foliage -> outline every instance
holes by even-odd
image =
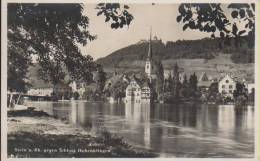
[[[96,7],[97,11],[98,9],[97,16],[104,15],[105,17],[105,22],[111,22],[111,28],[116,29],[120,27],[121,28],[122,28],[126,25],[129,26],[134,17],[133,17],[131,13],[128,12],[129,6],[127,5],[122,5],[118,3],[99,3]]]
[[[158,59],[162,61],[172,59],[197,59],[195,58],[202,59],[212,59],[218,53],[231,54],[237,56],[230,58],[236,63],[245,62],[252,63],[255,61],[246,55],[254,55],[254,51],[248,48],[248,46],[244,43],[242,43],[242,47],[238,48],[234,46],[228,46],[224,48],[221,48],[222,41],[220,38],[212,39],[207,38],[199,40],[179,40],[175,42],[170,41],[166,42],[166,44],[161,41],[157,40],[152,40],[153,52],[153,59],[156,60]],[[96,62],[103,65],[103,67],[109,67],[113,68],[116,62],[118,68],[135,67],[137,65],[133,65],[133,61],[145,60],[147,56],[148,47],[149,43],[148,41],[140,43],[134,44],[118,50],[103,58],[98,59]],[[234,43],[234,38],[231,38],[231,43]],[[242,55],[238,58],[237,55]]]
[[[164,69],[161,61],[156,61],[155,64],[155,73],[157,77],[156,82],[156,91],[157,95],[159,95],[163,92],[164,78]]]
[[[239,96],[243,95],[247,97],[247,90],[244,84],[238,82],[237,84],[236,82],[236,89],[233,94],[233,95],[235,99]]]
[[[97,74],[95,80],[95,81],[97,85],[97,90],[99,93],[103,92],[103,91],[105,84],[107,77],[106,79],[106,74],[103,69],[101,65],[97,65]]]
[[[74,100],[78,100],[80,95],[79,94],[78,92],[74,92],[73,95]]]
[[[230,45],[230,37],[235,37],[235,46],[239,46],[240,41],[243,41],[242,36],[248,35],[247,39],[245,39],[249,47],[254,47],[255,23],[255,4],[232,4],[226,5],[218,3],[203,3],[198,4],[194,3],[184,3],[179,6],[179,13],[181,14],[176,17],[177,22],[183,23],[183,30],[186,30],[188,28],[195,30],[200,30],[198,31],[212,33],[211,37],[214,38],[216,33],[219,33],[219,37],[225,40],[226,44]],[[223,9],[232,9],[231,15],[232,19],[229,19]],[[240,30],[237,23],[241,23],[241,21],[245,23],[245,26]]]
[[[189,81],[189,86],[191,90],[197,91],[197,86],[198,82],[197,77],[195,73],[195,72],[190,76]]]
[[[7,54],[8,54],[7,79],[8,85],[8,90],[13,91],[21,92],[25,92],[29,86],[29,85],[26,80],[27,80],[26,74],[28,70],[29,65],[31,65],[30,61],[31,61],[30,51],[28,51],[29,49],[29,44],[24,43],[23,41],[18,40],[22,37],[21,36],[18,32],[11,34],[8,33],[8,50]],[[20,44],[20,46],[18,45],[16,44]]]
[[[254,99],[255,95],[255,89],[253,88],[251,92],[251,93],[248,94],[248,101],[253,102],[255,101],[255,97]]]
[[[8,53],[8,88],[20,91],[25,91],[26,79],[25,75],[28,67],[32,60],[31,56],[37,59],[41,67],[39,72],[41,77],[46,81],[49,81],[56,84],[63,79],[66,72],[68,72],[72,80],[81,80],[87,83],[92,82],[92,73],[96,67],[91,56],[87,55],[82,55],[78,47],[79,44],[85,46],[90,41],[94,40],[96,36],[90,34],[88,30],[89,18],[82,14],[83,10],[83,4],[68,4],[22,3],[8,3]],[[125,25],[129,25],[133,18],[133,16],[127,12],[128,6],[124,4],[124,10],[120,9],[120,4],[110,4],[100,4],[96,7],[99,10],[98,15],[102,14],[106,15],[106,20],[110,17],[113,19],[112,28],[118,28],[117,24],[121,27]],[[122,15],[118,11],[122,11]]]
[[[94,101],[95,99],[96,89],[90,87],[90,86],[86,86],[88,87],[85,87],[85,90],[82,96],[82,99],[84,99],[88,101]]]
[[[120,79],[120,80],[113,84],[113,85],[109,90],[111,94],[111,96],[115,99],[123,99],[121,98],[125,97],[125,90],[128,85],[128,83]]]
[[[174,71],[173,76],[173,86],[172,91],[174,98],[178,98],[179,96],[179,92],[181,85],[180,87],[179,74],[179,68],[177,62],[174,66],[173,73]]]

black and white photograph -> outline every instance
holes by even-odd
[[[1,43],[7,50],[0,55],[6,59],[6,76],[1,76],[2,87],[5,78],[6,90],[1,89],[1,112],[7,117],[1,120],[1,133],[5,133],[6,159],[30,158],[219,158],[255,159],[256,155],[256,115],[255,91],[256,87],[256,59],[255,55],[256,11],[257,4],[253,1],[219,3],[215,2],[203,3],[174,2],[164,3],[156,2],[130,3],[132,1],[83,3],[71,2],[40,3],[7,2],[5,10],[6,22],[6,31],[1,33],[6,35],[6,43]]]

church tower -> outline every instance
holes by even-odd
[[[154,65],[152,57],[152,44],[151,40],[152,34],[150,31],[150,37],[149,41],[148,54],[147,59],[145,63],[145,72],[150,80],[154,79],[155,75],[154,69]]]

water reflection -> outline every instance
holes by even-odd
[[[231,105],[226,106],[187,104],[176,105],[158,104],[137,104],[133,103],[121,104],[97,103],[88,103],[72,101],[72,102],[55,103],[45,102],[39,103],[33,102],[31,106],[35,106],[59,118],[68,120],[72,125],[80,126],[93,133],[99,133],[101,128],[106,128],[111,132],[124,137],[125,140],[134,145],[141,146],[145,148],[151,149],[166,156],[189,157],[253,157],[254,145],[254,109],[250,106],[245,109],[237,109]]]

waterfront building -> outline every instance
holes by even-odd
[[[37,88],[33,87],[34,88],[30,88],[27,92],[28,95],[35,96],[51,96],[53,92],[53,87],[48,87],[44,88],[44,87]]]
[[[152,90],[151,85],[155,82],[157,78],[155,66],[155,62],[153,61],[152,54],[152,47],[151,38],[151,34],[150,32],[150,37],[148,51],[147,59],[145,63],[145,73],[149,81],[147,81],[143,82],[139,81],[134,75],[127,87],[125,92],[126,94],[125,102],[133,102],[137,103],[146,102],[151,102],[152,98]]]
[[[248,91],[248,94],[253,93],[251,92],[255,89],[255,85],[253,81],[249,80],[246,80],[243,82]]]
[[[126,95],[125,102],[133,102],[140,103],[141,101],[141,86],[140,82],[138,82],[136,78],[132,78],[129,84],[126,89]]]
[[[74,81],[68,85],[70,86],[73,93],[77,92],[79,94],[79,98],[81,99],[83,95],[86,90],[85,85],[85,83],[81,82]]]
[[[27,94],[33,96],[52,96],[53,92],[53,85],[49,83],[47,83],[41,80],[36,80],[38,81],[32,81],[31,84],[32,87],[29,90],[28,88]]]
[[[35,96],[53,96],[54,94],[61,97],[62,99],[64,96],[68,96],[72,91],[72,88],[68,85],[64,83],[58,83],[58,84],[54,86],[49,84],[33,84],[33,87],[28,90],[27,93],[28,95]]]
[[[218,90],[220,94],[221,92],[222,96],[227,97],[233,98],[233,93],[236,89],[236,83],[235,79],[228,74],[227,74],[219,80],[218,85]]]

